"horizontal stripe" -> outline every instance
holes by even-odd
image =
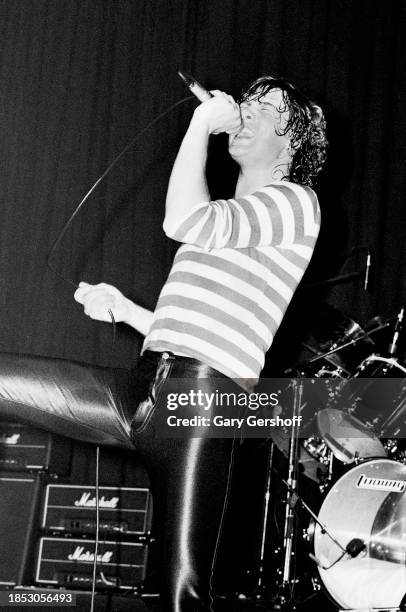
[[[198,205],[193,207],[182,219],[178,221],[178,227],[173,231],[170,232],[176,240],[182,241],[184,237],[189,235],[189,240],[190,240],[199,234],[200,228],[204,223],[204,217],[202,217],[202,212],[206,211],[207,203],[202,203]]]
[[[164,329],[164,338],[176,345],[187,347],[192,350],[200,351],[204,355],[212,355],[214,360],[219,363],[227,363],[228,367],[236,372],[241,372],[241,378],[254,378],[258,376],[258,363],[248,359],[244,353],[240,350],[241,359],[238,359],[233,352],[230,352],[230,346],[225,350],[217,345],[215,337],[210,338],[204,335],[204,330],[193,330],[197,335],[189,334],[176,329]],[[156,342],[160,338],[159,329],[151,332],[148,337],[148,341]],[[145,351],[149,347],[147,342],[145,346]],[[251,361],[252,367],[248,366]],[[214,339],[214,342],[209,341]]]
[[[307,233],[315,235],[317,226],[314,205],[309,191],[299,186],[288,183],[269,186],[253,194],[241,198],[201,203],[192,207],[187,216],[179,220],[179,225],[173,234],[174,238],[180,241],[194,243],[208,250],[215,248],[243,248],[251,246],[284,245],[300,242]]]
[[[291,299],[292,291],[296,284],[292,279],[290,286],[277,276],[267,267],[253,257],[252,251],[251,256],[240,250],[222,249],[218,249],[208,254],[201,251],[191,251],[179,253],[176,257],[175,263],[179,261],[193,261],[212,266],[219,270],[232,274],[235,278],[251,284],[258,290],[265,291],[267,286],[274,288],[284,299]]]
[[[278,303],[282,297],[278,295],[278,300],[272,301],[268,299],[264,292],[258,289],[252,284],[241,279],[236,279],[233,275],[206,264],[189,261],[180,261],[175,263],[172,269],[171,277],[182,275],[195,275],[205,279],[210,280],[218,284],[222,288],[226,287],[234,291],[243,296],[249,295],[251,299],[257,303],[259,307],[266,311],[270,312],[271,316],[277,321],[281,315],[281,307]]]
[[[311,189],[281,181],[241,198],[202,203],[193,207],[174,229],[174,238],[186,243],[178,250],[170,273],[160,295],[149,333],[144,343],[144,349],[167,350],[197,358],[234,379],[254,379],[258,377],[263,366],[265,353],[271,343],[293,294],[305,271],[312,255],[319,228],[320,213],[316,196]]]
[[[160,316],[160,311],[173,306],[197,313],[202,313],[211,319],[211,325],[214,321],[218,321],[226,326],[239,333],[244,335],[245,338],[251,338],[253,342],[263,350],[266,345],[267,338],[258,334],[258,321],[254,321],[255,327],[249,325],[246,319],[241,317],[235,316],[233,305],[230,305],[230,310],[226,311],[217,307],[212,303],[197,299],[197,296],[190,298],[178,295],[167,295],[160,298],[160,307],[155,316]],[[268,329],[263,330],[268,336]]]
[[[161,307],[154,318],[154,329],[158,329],[160,325],[166,326],[165,320],[180,321],[182,326],[187,325],[194,325],[210,332],[213,324],[213,318],[202,312],[172,305],[165,308]],[[261,361],[261,350],[256,344],[250,340],[240,332],[225,324],[218,319],[216,319],[215,331],[216,335],[220,335],[221,338],[227,338],[227,341],[234,344],[238,347],[243,346],[245,351],[257,361]]]
[[[250,270],[257,271],[256,273],[266,278],[271,285],[276,278],[278,282],[283,282],[286,292],[289,288],[291,291],[296,288],[297,282],[296,278],[290,274],[272,259],[269,255],[269,247],[257,247],[253,249],[244,249],[234,250],[224,249],[213,252],[218,256],[225,259],[230,259],[236,261],[238,265],[245,266]]]
[[[240,249],[236,250],[224,249],[215,250],[212,254],[224,261],[228,261],[233,262],[241,268],[245,269],[256,277],[260,277],[270,286],[283,284],[281,291],[282,295],[291,295],[296,286],[296,280],[281,270],[279,266],[273,265],[272,260],[268,257],[264,257],[263,253],[257,248],[253,249]]]
[[[237,287],[225,282],[225,277],[222,277],[221,282],[208,276],[203,276],[198,272],[206,271],[207,266],[199,266],[199,271],[188,271],[184,269],[179,271],[172,272],[167,282],[169,286],[172,282],[183,283],[207,289],[214,293],[218,293],[225,296],[231,301],[243,306],[247,309],[251,309],[260,320],[279,322],[282,313],[281,308],[270,302],[263,293],[261,294],[253,289],[245,294],[241,290],[240,286]],[[260,298],[261,303],[258,303],[257,297]]]
[[[287,273],[295,280],[296,284],[299,282],[303,274],[303,268],[302,261],[297,259],[292,249],[278,249],[274,247],[261,247],[263,255],[269,258],[271,262],[277,265]]]
[[[288,249],[281,250],[281,253],[285,259],[285,261],[288,261],[300,270],[306,269],[311,257],[311,255],[313,252],[313,248],[310,248],[303,245],[293,245]],[[300,281],[302,273],[299,278]]]
[[[314,249],[314,241],[309,245],[300,244],[302,245],[294,245],[289,249],[290,253],[289,257],[299,265],[306,267],[308,262],[310,259]]]
[[[256,316],[251,309],[245,308],[237,304],[232,300],[211,291],[198,287],[192,287],[185,283],[170,283],[165,286],[161,294],[156,311],[159,310],[161,302],[165,306],[176,298],[179,301],[191,299],[195,299],[201,303],[203,309],[206,304],[210,304],[217,308],[246,323],[251,328],[255,330],[258,336],[263,338],[267,342],[270,332],[277,327],[276,323],[263,312],[265,321]]]

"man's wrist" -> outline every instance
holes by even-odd
[[[126,323],[124,324],[130,325],[133,318],[132,307],[134,305],[132,301],[125,297],[124,299],[123,308],[123,315],[121,319],[121,322]]]
[[[210,126],[206,118],[201,111],[201,107],[197,107],[192,117],[191,121],[189,125],[189,131],[203,138],[208,138],[210,134]]]

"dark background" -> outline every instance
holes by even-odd
[[[282,74],[306,91],[325,108],[329,128],[330,158],[318,190],[323,216],[322,230],[313,261],[282,327],[270,361],[292,362],[296,338],[316,325],[325,301],[364,325],[373,316],[392,317],[405,302],[406,222],[404,163],[405,158],[406,4],[403,0],[39,0],[0,0],[0,188],[1,208],[0,241],[0,349],[74,359],[110,366],[129,367],[138,355],[142,337],[119,324],[113,349],[111,326],[89,320],[72,298],[74,289],[47,268],[46,259],[53,242],[87,190],[128,142],[163,110],[188,94],[176,73],[178,68],[193,74],[208,88],[219,88],[234,94],[262,74]],[[91,197],[68,230],[53,259],[54,266],[71,281],[109,282],[146,308],[153,309],[177,247],[162,232],[165,193],[172,163],[196,102],[191,100],[173,111],[139,139]],[[130,459],[102,450],[101,482],[132,485],[136,471]],[[246,477],[242,495],[260,507],[264,465],[263,444],[245,462]],[[214,139],[210,179],[216,195],[230,195],[232,173],[224,163],[225,143],[221,136]],[[346,262],[346,255],[356,247],[368,247],[372,255],[372,275],[368,293],[363,291],[363,276],[333,285],[320,283],[333,276],[363,269],[367,253],[359,252]],[[73,478],[84,483],[94,481],[94,452],[76,443],[72,467]],[[252,536],[245,523],[239,527],[245,537],[258,542],[258,532]],[[254,486],[253,469],[260,482]]]
[[[366,294],[362,289],[362,279],[327,287],[322,297],[361,323],[378,314],[385,317],[396,313],[405,300],[405,246],[406,213],[403,164],[405,157],[405,43],[406,3],[402,1],[344,0],[110,0],[1,0],[0,5],[0,173],[1,213],[0,236],[0,350],[25,352],[77,359],[100,364],[127,366],[138,353],[141,337],[119,325],[116,343],[111,351],[111,326],[89,320],[72,298],[73,289],[46,268],[46,256],[54,239],[86,191],[133,136],[166,107],[188,94],[176,73],[177,68],[192,72],[205,86],[235,93],[260,74],[282,74],[310,93],[325,108],[329,125],[330,159],[318,192],[323,212],[323,230],[306,283],[312,283],[364,267],[366,253],[360,253],[343,265],[344,256],[351,248],[368,245],[372,253],[373,282]],[[112,283],[143,306],[153,309],[176,247],[162,232],[165,190],[176,151],[196,102],[192,100],[175,110],[140,138],[91,198],[68,231],[54,258],[55,267],[70,279]],[[309,310],[317,310],[319,290],[308,287],[295,300]],[[221,168],[212,174],[217,190],[225,177]],[[221,156],[224,142],[219,136],[215,143],[216,155]]]

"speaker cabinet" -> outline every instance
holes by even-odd
[[[0,473],[0,584],[12,586],[26,584],[32,581],[33,549],[33,538],[37,535],[38,515],[41,487],[40,475],[20,474],[10,474]]]

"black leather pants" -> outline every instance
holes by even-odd
[[[0,354],[0,420],[19,421],[82,441],[125,448],[134,448],[142,454],[149,471],[154,501],[155,522],[161,549],[162,607],[163,612],[192,612],[212,610],[211,584],[217,544],[225,507],[232,466],[234,442],[230,439],[212,439],[208,438],[170,439],[155,436],[156,418],[165,386],[172,379],[196,379],[196,387],[210,393],[221,374],[197,360],[148,352],[133,371],[118,370],[89,366],[71,361],[11,354]]]

